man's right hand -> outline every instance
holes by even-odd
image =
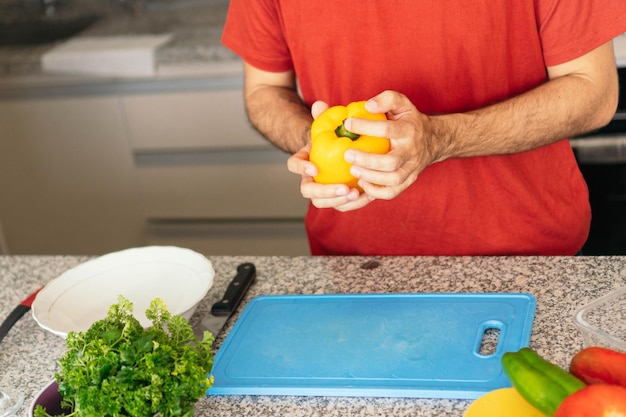
[[[311,146],[310,141],[307,145],[292,155],[288,160],[288,167],[289,171],[302,176],[300,187],[300,191],[304,198],[310,199],[313,205],[318,208],[333,208],[340,211],[345,211],[354,210],[363,207],[368,204],[371,200],[367,195],[361,193],[356,189],[351,189],[347,186],[343,184],[324,184],[316,183],[313,177],[318,174],[318,169],[316,165],[309,160],[309,155]],[[322,101],[315,101],[311,108],[311,113],[314,119],[330,107],[328,104]]]

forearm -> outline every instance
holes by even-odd
[[[309,109],[303,102],[295,89],[279,86],[259,86],[246,92],[246,107],[249,119],[255,128],[267,139],[278,148],[290,153],[294,153],[306,145],[309,140],[312,117]]]
[[[473,112],[430,117],[432,130],[429,136],[440,143],[435,147],[438,161],[452,157],[464,157],[516,153],[530,150],[601,127],[609,121],[615,110],[616,98],[615,94],[603,95],[590,79],[573,75],[555,79],[524,94],[511,99]]]

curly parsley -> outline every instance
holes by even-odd
[[[193,416],[194,404],[214,382],[208,376],[213,364],[212,345],[214,336],[209,332],[205,332],[202,340],[198,341],[194,335],[191,327],[183,316],[171,316],[161,298],[153,300],[145,315],[154,324],[145,330],[133,315],[133,304],[120,295],[117,303],[111,306],[106,317],[95,323],[85,332],[70,332],[67,337],[67,352],[59,361],[61,371],[55,375],[63,401],[63,406],[70,411],[65,417],[115,417],[119,416],[150,417],[156,415],[160,417]],[[52,417],[39,405],[35,411],[35,417]]]

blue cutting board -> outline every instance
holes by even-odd
[[[240,316],[217,353],[212,371],[214,385],[208,391],[208,395],[278,395],[455,398],[475,399],[486,392],[511,385],[499,364],[504,352],[518,350],[529,343],[536,302],[532,295],[517,293],[420,293],[416,294],[284,295],[260,296],[252,299]],[[486,353],[489,338],[486,334],[499,333]]]

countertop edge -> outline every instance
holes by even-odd
[[[86,96],[155,93],[165,92],[208,91],[234,89],[241,89],[243,85],[243,66],[240,59],[213,63],[200,63],[158,66],[157,75],[149,77],[109,77],[67,74],[36,74],[20,76],[0,77],[0,100]]]

